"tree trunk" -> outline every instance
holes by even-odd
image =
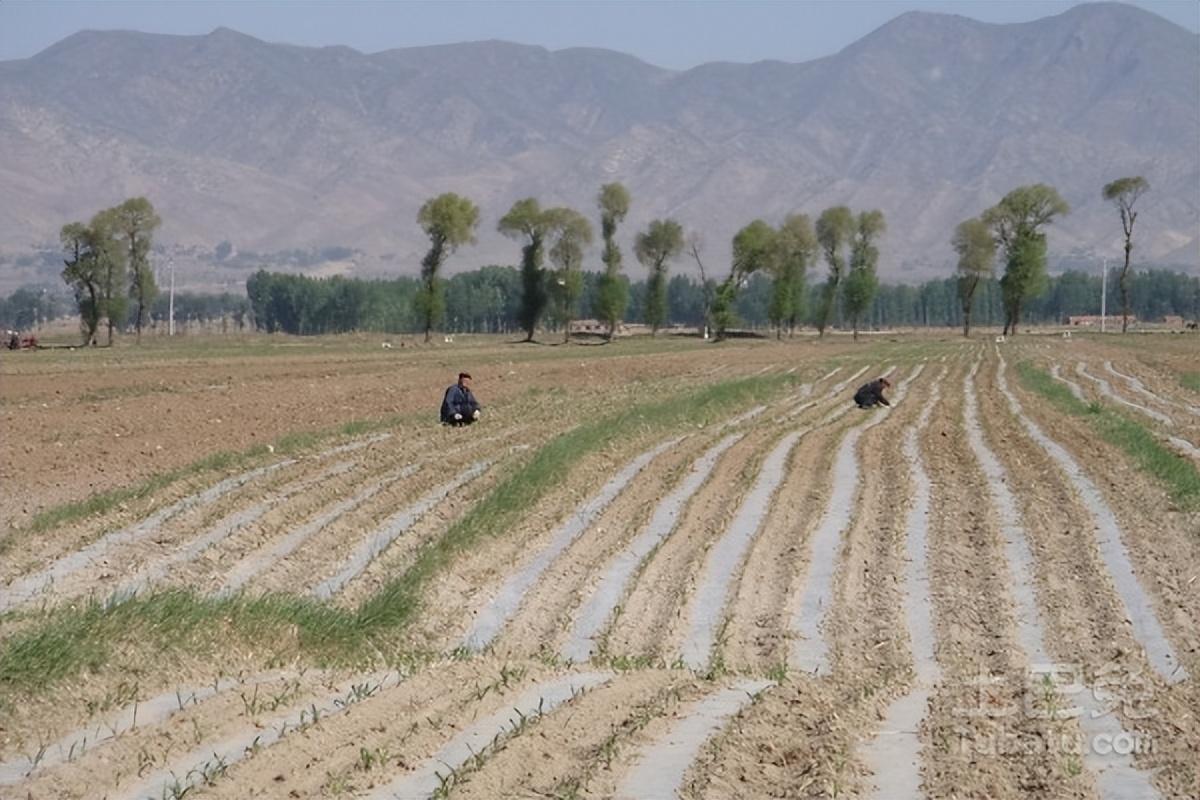
[[[965,338],[970,338],[970,312],[965,310],[964,314],[963,329],[963,334]]]
[[[1128,324],[1129,310],[1128,284],[1127,282],[1132,244],[1129,236],[1127,234],[1125,246],[1125,257],[1123,269],[1120,277],[1119,284],[1122,306],[1122,334],[1126,333]]]

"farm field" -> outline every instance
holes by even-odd
[[[0,798],[920,798],[1200,798],[1200,350],[1196,336],[1019,336],[1006,342],[947,334],[711,342],[669,337],[584,346],[517,345],[488,336],[383,349],[380,337],[195,339],[100,351],[56,350],[0,355]],[[471,371],[485,418],[470,429],[437,426],[436,405],[460,368]],[[891,407],[859,411],[849,399],[858,385],[882,374],[892,380]]]

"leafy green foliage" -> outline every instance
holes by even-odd
[[[855,230],[851,241],[850,267],[845,286],[845,308],[851,317],[855,339],[857,339],[860,319],[869,309],[878,288],[877,267],[879,252],[875,243],[887,228],[883,214],[879,209],[860,213],[855,221]]]
[[[772,260],[773,286],[767,317],[777,328],[777,335],[781,337],[784,326],[793,334],[797,323],[804,313],[806,305],[806,272],[816,250],[816,240],[811,221],[804,214],[790,214],[784,221],[776,233],[774,256]]]
[[[1004,334],[1016,332],[1023,303],[1029,298],[1041,294],[1046,285],[1046,242],[1042,228],[1056,217],[1069,212],[1069,206],[1053,187],[1043,184],[1032,184],[1012,190],[995,206],[984,212],[982,219],[992,230],[1005,255],[1006,267],[1001,283],[1006,318]]]
[[[324,279],[259,271],[247,281],[248,300],[234,296],[176,295],[176,311],[201,319],[219,319],[224,312],[242,319],[249,305],[257,329],[295,334],[326,334],[353,331],[421,332],[421,323],[412,306],[418,283],[414,278],[369,281],[339,277]],[[446,308],[457,332],[508,333],[519,329],[518,312],[521,299],[521,273],[512,266],[491,266],[456,274],[445,281]],[[916,284],[881,284],[865,314],[882,326],[963,326],[965,319],[957,276]],[[1131,272],[1135,314],[1149,321],[1171,313],[1194,319],[1200,312],[1200,277],[1164,270]],[[1098,314],[1100,309],[1100,275],[1069,270],[1047,280],[1045,293],[1023,301],[1022,314],[1031,323],[1058,323],[1068,314]],[[745,323],[757,327],[779,322],[772,307],[779,289],[778,261],[773,270],[753,274],[737,289],[730,306]],[[712,322],[705,314],[710,290],[715,294],[719,284],[703,285],[690,275],[672,275],[667,283],[667,320],[697,326]],[[972,309],[972,324],[1001,325],[1004,317],[1000,281],[983,276],[976,287]],[[643,321],[648,281],[631,282],[619,275],[620,287],[629,294],[625,321]],[[805,307],[818,308],[827,285],[798,282],[794,312],[800,315]],[[602,274],[580,271],[582,307],[594,306],[601,290]],[[161,296],[155,313],[163,312]]]
[[[635,252],[638,259],[649,271],[644,318],[654,334],[667,320],[667,282],[668,262],[676,258],[683,251],[684,237],[682,226],[672,219],[657,219],[650,222],[645,231],[638,234],[635,240]]]
[[[526,333],[526,341],[532,341],[539,321],[546,310],[550,299],[543,262],[547,246],[559,248],[553,257],[559,260],[581,258],[581,249],[576,253],[575,249],[591,241],[591,230],[585,219],[572,209],[562,208],[542,209],[535,198],[527,198],[516,202],[499,223],[498,230],[505,235],[523,242],[521,268],[521,301],[518,310],[518,321]]]
[[[956,228],[952,241],[952,245],[959,257],[957,268],[958,294],[962,309],[964,337],[970,337],[970,321],[976,292],[981,280],[991,276],[995,257],[996,242],[989,227],[982,219],[974,218],[961,222]]]
[[[474,234],[479,220],[479,208],[471,201],[454,193],[445,193],[426,201],[418,212],[417,221],[430,240],[431,246],[422,261],[421,286],[414,299],[414,308],[424,325],[425,339],[429,341],[433,327],[441,321],[445,308],[444,291],[438,274],[446,258],[455,252],[460,245],[475,242]]]
[[[143,197],[130,198],[112,210],[115,233],[122,241],[129,270],[129,296],[135,306],[134,316],[136,333],[139,341],[143,327],[147,319],[147,311],[157,293],[157,288],[153,271],[149,262],[153,233],[162,223],[149,200]]]
[[[605,268],[600,284],[595,309],[596,317],[607,324],[609,340],[613,337],[617,325],[624,316],[629,300],[628,282],[621,277],[622,254],[615,240],[617,228],[627,215],[631,201],[628,190],[619,182],[602,185],[597,201],[601,214],[601,232],[604,243],[602,258]]]
[[[81,316],[85,345],[96,344],[96,333],[101,319],[107,320],[108,344],[112,343],[114,329],[124,322],[127,308],[126,289],[126,270],[128,255],[119,238],[119,220],[116,209],[108,209],[97,213],[87,225],[77,222],[67,224],[61,229],[60,238],[67,256],[62,277],[75,293]]]
[[[845,205],[824,210],[816,222],[816,237],[826,261],[829,271],[820,299],[815,321],[820,335],[822,335],[832,318],[836,316],[838,300],[845,271],[846,263],[845,249],[853,235],[855,224],[853,213]]]
[[[556,268],[552,292],[557,310],[557,317],[564,330],[564,342],[569,340],[571,323],[577,312],[578,301],[583,289],[583,279],[581,271],[584,249],[592,241],[593,235],[592,227],[586,218],[574,210],[564,208],[556,210],[556,240],[549,250],[550,259]]]
[[[516,202],[498,224],[498,230],[505,235],[523,242],[521,264],[521,300],[518,312],[519,325],[527,332],[526,341],[532,341],[536,328],[548,301],[543,267],[544,243],[549,222],[536,199],[526,198]]]

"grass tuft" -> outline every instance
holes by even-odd
[[[1180,382],[1182,386],[1196,392],[1200,393],[1200,372],[1192,372],[1188,373],[1184,373],[1180,375]]]

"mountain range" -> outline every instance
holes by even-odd
[[[313,48],[268,43],[224,28],[200,37],[84,30],[27,59],[0,62],[0,288],[57,277],[60,226],[138,194],[149,197],[165,220],[156,240],[178,267],[182,285],[207,288],[238,285],[259,266],[364,276],[415,274],[428,243],[415,221],[422,202],[444,191],[458,191],[482,208],[478,242],[451,256],[450,271],[519,260],[519,245],[498,235],[495,224],[515,200],[533,195],[545,206],[568,205],[596,219],[595,197],[602,183],[621,181],[634,201],[619,236],[631,275],[642,274],[631,254],[633,235],[654,218],[672,217],[700,236],[706,265],[713,274],[728,269],[731,236],[756,217],[777,225],[791,211],[813,215],[832,205],[883,210],[888,224],[879,267],[884,280],[907,281],[948,274],[956,258],[948,242],[957,223],[986,209],[1017,185],[1044,181],[1056,187],[1073,208],[1049,230],[1052,266],[1119,258],[1122,234],[1117,209],[1101,198],[1101,186],[1118,177],[1143,174],[1150,183],[1135,230],[1135,262],[1200,269],[1200,37],[1149,12],[1118,3],[1097,3],[1029,23],[997,25],[946,14],[907,12],[832,56],[808,62],[709,63],[682,72],[663,69],[618,52],[580,48],[561,50],[494,41],[362,53],[346,47]],[[598,246],[588,254],[587,268],[600,269]]]

